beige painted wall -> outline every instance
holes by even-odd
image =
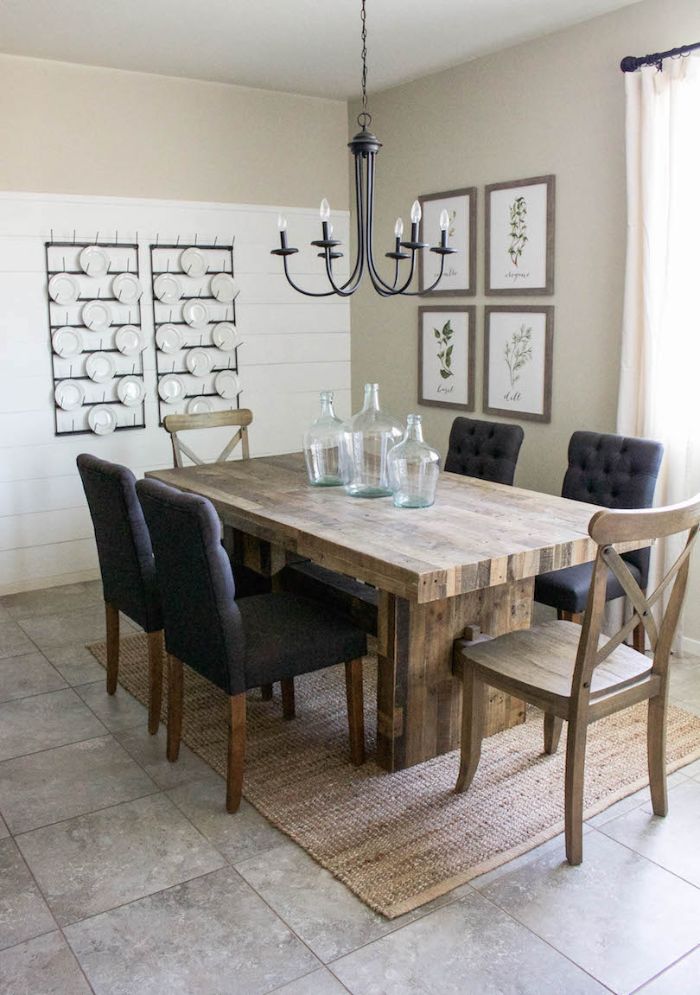
[[[406,222],[415,195],[473,185],[478,185],[478,296],[474,299],[436,299],[435,303],[478,303],[477,412],[480,417],[483,303],[516,303],[518,298],[485,298],[483,254],[484,184],[554,172],[557,178],[556,289],[552,298],[521,298],[521,302],[555,304],[553,415],[551,425],[524,423],[526,435],[517,475],[519,484],[554,492],[560,487],[568,439],[574,428],[615,429],[625,251],[624,86],[618,66],[621,56],[657,50],[700,37],[700,4],[695,0],[650,0],[558,33],[371,96],[372,126],[384,145],[378,160],[376,256],[389,249],[395,218],[401,214]],[[354,401],[359,404],[364,381],[379,380],[385,405],[400,416],[416,406],[417,307],[424,299],[383,300],[366,287],[352,300]],[[444,452],[452,413],[422,408],[427,437]],[[350,132],[356,131],[357,106],[350,106]]]
[[[569,437],[576,428],[615,431],[626,230],[624,120],[624,85],[618,62],[625,55],[656,51],[700,40],[700,4],[695,0],[648,0],[642,3],[543,38],[371,96],[373,128],[384,145],[378,160],[376,245],[379,258],[388,249],[396,216],[407,219],[411,202],[418,194],[478,185],[478,297],[436,299],[436,303],[477,303],[477,417],[481,417],[483,303],[516,303],[518,298],[485,298],[483,254],[484,184],[554,172],[557,178],[556,287],[552,298],[522,298],[522,302],[555,304],[553,412],[551,425],[524,422],[525,438],[515,483],[553,493],[560,489]],[[354,406],[359,406],[364,381],[379,381],[383,404],[399,417],[416,408],[417,308],[422,299],[385,301],[365,287],[352,301],[352,358]],[[422,407],[426,436],[444,455],[453,412]],[[690,592],[686,634],[700,639],[700,612],[695,611],[700,585],[696,580]],[[350,106],[350,133],[356,131],[357,106]]]
[[[234,86],[0,55],[0,190],[50,192],[301,206],[313,206],[324,193],[335,207],[346,208],[348,200],[346,103]]]

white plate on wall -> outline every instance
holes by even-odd
[[[80,290],[79,284],[72,274],[64,273],[59,273],[52,276],[49,281],[48,288],[49,295],[56,303],[67,304],[71,304],[76,302],[79,296]]]
[[[206,304],[199,300],[186,300],[183,306],[182,312],[185,322],[195,329],[202,329],[209,323],[209,314]]]
[[[167,323],[160,326],[156,332],[156,345],[161,352],[168,354],[172,354],[176,353],[182,349],[184,341],[184,337],[180,328],[171,323]]]
[[[89,276],[95,278],[99,278],[105,276],[109,269],[110,262],[108,253],[102,248],[96,245],[91,245],[82,249],[79,258],[80,265],[84,273]]]
[[[55,401],[60,408],[67,411],[74,410],[83,405],[85,394],[83,384],[75,380],[68,379],[58,383],[54,392]]]
[[[208,267],[206,258],[200,250],[194,247],[189,247],[182,252],[180,256],[180,264],[184,273],[193,278],[199,278],[205,275]]]
[[[182,295],[182,288],[177,277],[171,274],[165,273],[157,276],[154,282],[154,294],[162,303],[171,304],[177,303]]]
[[[241,344],[241,338],[235,326],[230,322],[220,322],[213,327],[212,335],[213,341],[216,346],[223,351],[230,352]]]
[[[239,377],[233,370],[225,370],[218,373],[215,379],[214,385],[217,392],[223,399],[235,399],[241,390]]]
[[[203,377],[211,372],[213,365],[213,358],[210,351],[200,348],[193,348],[186,353],[185,361],[188,371],[193,375],[197,377]]]
[[[132,325],[124,325],[117,330],[115,338],[115,343],[118,350],[125,355],[135,355],[141,352],[145,349],[146,345],[145,335],[139,327]]]
[[[127,304],[136,304],[144,292],[140,280],[134,274],[128,273],[121,273],[114,277],[111,284],[113,296],[122,303]]]
[[[210,397],[200,396],[190,398],[187,404],[187,413],[192,414],[210,413],[213,409]]]
[[[118,383],[117,388],[117,394],[122,404],[129,406],[133,406],[137,405],[143,401],[145,394],[145,386],[143,380],[135,376],[130,375],[121,378]]]
[[[236,290],[234,281],[231,275],[227,273],[218,273],[212,277],[210,287],[212,295],[219,301],[223,303],[231,303],[236,295]]]
[[[52,338],[52,344],[54,352],[59,356],[63,358],[71,358],[80,354],[83,350],[83,340],[79,329],[68,326],[64,326],[54,331]]]
[[[104,435],[109,434],[115,430],[117,426],[117,419],[115,414],[111,407],[107,405],[96,405],[91,407],[88,413],[88,425],[95,434],[100,435]]]
[[[108,303],[97,300],[93,300],[84,305],[81,313],[83,322],[87,328],[93,331],[104,331],[111,326],[112,320],[112,313]]]
[[[89,355],[86,362],[86,373],[94,382],[101,383],[105,383],[113,378],[116,370],[116,364],[114,358],[111,354],[103,352],[96,352]]]
[[[158,387],[158,393],[161,399],[166,403],[174,404],[183,400],[186,395],[186,391],[184,382],[178,374],[168,374],[159,380]]]

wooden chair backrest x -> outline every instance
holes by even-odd
[[[174,467],[181,468],[185,465],[183,457],[187,458],[197,465],[202,465],[208,462],[221,463],[226,461],[237,446],[241,445],[243,460],[250,457],[247,427],[252,423],[253,415],[251,409],[243,409],[194,414],[177,414],[167,415],[163,421],[163,426],[170,435],[173,453]],[[219,428],[228,426],[236,427],[237,431],[214,460],[204,460],[179,438],[179,433],[194,430]]]
[[[639,623],[643,625],[654,654],[651,673],[665,681],[670,653],[686,590],[690,555],[700,526],[700,494],[684,502],[663,508],[631,511],[603,510],[594,515],[589,524],[589,533],[599,547],[596,559],[578,650],[571,691],[572,698],[587,697],[594,671],[627,637]],[[682,551],[654,591],[647,595],[640,588],[625,562],[613,547],[615,543],[630,541],[650,541],[680,534],[688,533]],[[620,580],[634,613],[607,642],[599,648],[599,641],[605,608],[608,569]],[[660,625],[655,621],[652,610],[658,602],[660,606]],[[664,611],[662,596],[671,589]]]

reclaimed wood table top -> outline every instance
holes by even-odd
[[[178,469],[150,471],[147,476],[210,499],[225,523],[338,571],[363,580],[389,592],[422,603],[519,580],[556,569],[593,560],[598,549],[587,533],[589,519],[600,508],[586,503],[446,472],[440,475],[435,505],[426,509],[395,509],[390,498],[364,499],[347,496],[342,487],[318,488],[308,485],[302,454],[296,453]],[[618,546],[620,551],[639,547],[639,543]]]

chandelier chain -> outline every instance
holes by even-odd
[[[362,85],[362,112],[357,121],[365,128],[371,121],[371,116],[367,110],[367,37],[366,14],[366,5],[365,0],[361,0],[361,21],[362,27],[361,32],[362,48],[361,52],[362,68],[361,87]]]

